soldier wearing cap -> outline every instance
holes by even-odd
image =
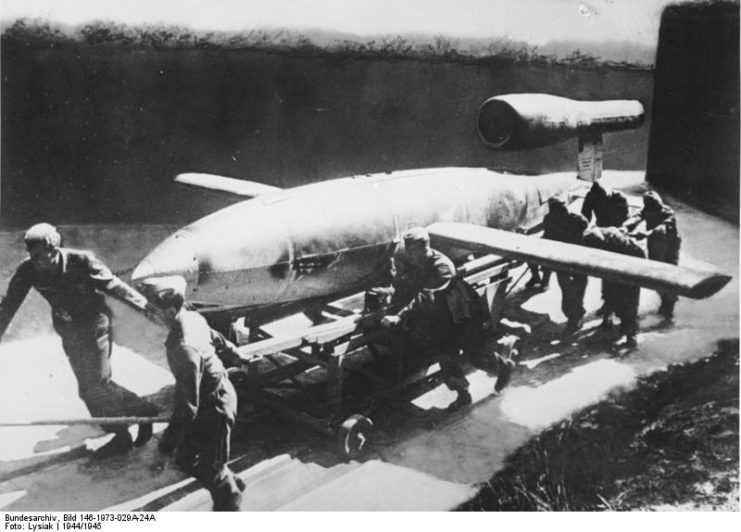
[[[583,234],[588,225],[586,218],[578,213],[573,213],[568,210],[565,201],[558,197],[551,197],[549,201],[549,211],[545,216],[543,222],[544,229],[543,238],[571,244],[583,244]],[[585,275],[566,272],[557,272],[557,278],[562,294],[562,311],[567,318],[567,322],[562,333],[563,340],[568,340],[581,328],[586,311],[583,302],[588,279]]]
[[[170,330],[165,344],[168,363],[175,378],[175,391],[172,417],[159,443],[159,450],[166,455],[175,454],[176,463],[195,477],[211,492],[214,511],[239,511],[244,484],[227,466],[230,450],[230,436],[237,414],[237,394],[227,375],[224,363],[230,366],[239,364],[241,359],[234,345],[208,326],[206,321],[199,313],[185,309],[186,282],[181,276],[146,279],[139,288],[160,311]]]
[[[104,293],[110,295],[144,312],[148,310],[146,299],[118,278],[90,252],[61,247],[61,237],[55,227],[46,223],[40,223],[29,228],[24,237],[29,257],[20,264],[9,282],[6,296],[0,303],[0,339],[31,288],[35,289],[50,303],[54,330],[61,336],[63,348],[77,379],[79,395],[94,417],[127,416],[156,416],[157,408],[111,380],[112,374],[110,359],[112,353],[111,330],[111,312],[105,301]],[[96,456],[103,457],[129,451],[134,444],[143,445],[152,435],[152,423],[141,423],[135,443],[126,425],[101,425],[101,429],[114,434],[114,438],[95,452]]]
[[[640,287],[626,285],[618,282],[602,280],[602,291],[604,302],[603,311],[603,327],[612,327],[611,316],[613,312],[620,320],[621,331],[625,336],[625,346],[634,348],[637,344],[636,337],[638,325],[637,321],[640,292]],[[645,258],[645,254],[642,248],[625,232],[619,228],[611,227],[602,228],[594,227],[584,234],[584,245],[611,252],[637,257]]]
[[[509,381],[512,362],[486,350],[484,329],[485,311],[478,295],[463,279],[457,276],[455,267],[450,259],[440,252],[430,247],[430,239],[426,230],[415,226],[404,235],[404,253],[396,257],[393,284],[394,290],[390,307],[402,309],[384,317],[382,323],[386,327],[397,325],[404,321],[414,338],[412,343],[420,344],[426,353],[433,353],[440,366],[444,382],[449,389],[457,392],[457,398],[449,405],[448,410],[453,411],[470,404],[473,400],[468,390],[469,384],[458,360],[462,349],[475,366],[498,376],[494,392],[500,392]]]
[[[624,227],[629,230],[634,238],[639,239],[647,238],[648,259],[674,264],[678,264],[681,241],[677,228],[675,213],[669,206],[664,203],[658,193],[650,191],[645,193],[643,198],[644,206],[640,212],[625,222]],[[676,293],[659,291],[661,302],[659,313],[669,320],[673,318],[674,308],[678,298]],[[641,222],[645,222],[646,231],[634,231]]]
[[[627,220],[629,213],[629,207],[627,198],[621,191],[609,191],[598,181],[594,181],[590,190],[586,195],[583,203],[581,213],[590,222],[594,213],[595,218],[595,224],[600,227],[619,227]]]

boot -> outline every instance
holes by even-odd
[[[635,334],[627,334],[624,346],[628,348],[633,348],[637,347],[637,342]]]
[[[663,317],[667,320],[672,320],[674,315],[674,302],[663,301],[660,306],[658,312]]]
[[[499,374],[496,382],[494,388],[494,393],[498,395],[509,383],[511,379],[512,372],[515,362],[511,360],[506,360],[501,362],[500,367]]]
[[[93,452],[94,458],[99,459],[128,453],[133,447],[132,437],[127,429],[124,429],[114,434],[116,435],[107,443]]]
[[[562,333],[562,339],[566,340],[570,339],[573,335],[581,329],[584,323],[583,318],[578,319],[569,319]]]
[[[542,276],[540,286],[540,291],[543,292],[547,291],[550,285],[551,270],[547,270],[542,272]]]
[[[136,440],[134,442],[134,446],[140,447],[147,443],[151,438],[153,434],[153,428],[152,423],[140,423],[138,426],[138,431]],[[158,408],[153,403],[148,403],[143,407],[141,408],[137,415],[143,417],[155,417],[159,412]]]
[[[242,493],[234,477],[230,477],[227,481],[212,490],[213,507],[213,511],[241,511]]]
[[[467,389],[459,389],[457,398],[447,407],[447,412],[454,412],[472,404],[472,398],[470,394]]]

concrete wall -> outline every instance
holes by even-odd
[[[708,4],[683,4],[666,7],[662,15],[655,73],[654,103],[647,173],[649,181],[737,222],[739,214],[739,33],[739,2],[717,2]]]
[[[27,46],[4,37],[2,49],[2,225],[16,228],[42,219],[57,223],[133,222],[142,223],[179,223],[197,218],[222,203],[195,193],[176,190],[170,181],[176,173],[190,171],[211,172],[285,187],[353,174],[419,167],[458,166],[488,166],[526,172],[560,171],[575,169],[576,141],[528,152],[503,154],[486,149],[476,135],[472,120],[480,103],[491,95],[512,92],[545,92],[581,99],[635,98],[643,102],[651,116],[652,73],[645,71],[486,62],[367,58],[325,54],[302,55],[248,50],[162,50],[115,46]],[[645,169],[649,125],[606,137],[605,168]]]

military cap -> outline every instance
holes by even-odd
[[[403,237],[405,243],[421,243],[426,244],[430,242],[430,238],[429,234],[425,228],[419,227],[413,227],[406,232]]]
[[[61,236],[55,227],[47,223],[41,223],[34,225],[25,232],[24,239],[25,243],[28,248],[36,244],[41,243],[48,247],[59,247],[61,244]]]
[[[138,289],[153,303],[159,306],[168,306],[175,303],[181,306],[184,299],[187,286],[185,279],[181,276],[166,276],[162,277],[155,277],[147,279],[138,284]]]
[[[663,202],[660,196],[657,192],[653,191],[647,191],[643,196],[644,205],[647,204],[653,204],[657,206],[662,206]]]
[[[583,241],[586,246],[591,247],[600,247],[605,240],[604,234],[601,229],[597,227],[593,227],[586,230],[583,235]]]
[[[553,196],[549,198],[548,197],[548,202],[549,208],[556,208],[560,207],[564,209],[568,208],[567,207],[567,203],[562,197],[558,196]]]

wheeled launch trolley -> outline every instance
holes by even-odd
[[[232,330],[253,340],[238,349],[245,362],[241,367],[230,368],[229,373],[242,402],[248,402],[271,410],[283,417],[335,438],[339,452],[349,458],[357,457],[367,446],[374,428],[370,416],[384,400],[395,397],[412,387],[421,393],[439,383],[439,372],[429,374],[427,370],[434,360],[405,368],[405,355],[394,351],[388,344],[389,332],[379,325],[385,309],[379,304],[378,291],[370,290],[324,305],[320,312],[322,322],[290,332],[271,335],[265,326],[244,331],[236,321]],[[491,254],[465,262],[457,270],[486,302],[490,317],[490,332],[494,334],[501,318],[505,296],[511,279],[511,270],[520,263]]]

